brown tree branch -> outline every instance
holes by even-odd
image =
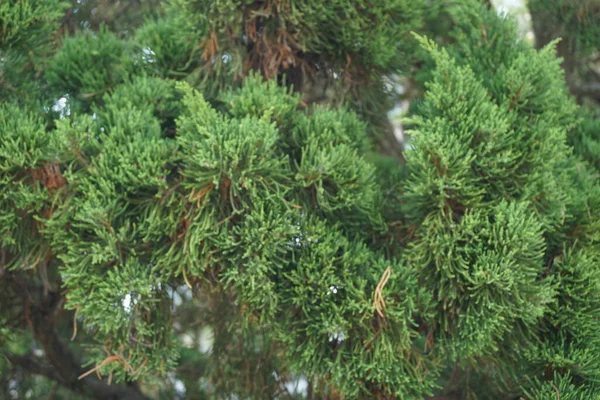
[[[83,394],[95,399],[122,400],[120,399],[147,400],[149,399],[134,388],[126,385],[109,385],[105,382],[101,381],[94,377],[90,377],[82,381],[64,379],[64,371],[43,363],[33,356],[13,354],[7,354],[6,357],[12,364],[18,366],[31,373],[43,376],[78,394]]]
[[[21,355],[9,353],[5,355],[11,364],[16,365],[26,370],[31,373],[43,376],[49,379],[54,381],[58,381],[59,377],[56,373],[55,369],[47,365],[42,364],[41,362],[32,356],[26,355]]]
[[[576,87],[572,90],[574,95],[579,96],[590,97],[595,99],[600,100],[600,82],[587,82]]]
[[[44,295],[42,286],[36,285],[24,274],[12,271],[11,278],[6,280],[15,292],[21,294],[23,298],[23,304],[30,303],[30,328],[36,339],[44,351],[44,361],[30,355],[20,355],[2,352],[13,365],[18,366],[33,374],[44,376],[73,392],[87,396],[91,399],[106,400],[150,400],[133,384],[110,385],[106,382],[91,376],[80,380],[79,376],[85,372],[79,359],[59,336],[56,328],[56,324],[65,301],[64,297],[57,291],[50,290]],[[41,301],[31,301],[37,299]]]
[[[55,322],[57,311],[63,304],[63,298],[56,293],[56,298],[51,301],[47,312],[39,312],[35,317],[34,323],[35,335],[44,349],[46,358],[55,370],[58,377],[57,381],[69,390],[90,396],[95,399],[126,400],[149,400],[135,386],[125,385],[110,385],[103,381],[91,376],[81,380],[78,377],[85,372],[82,368],[80,362],[65,343],[60,339],[56,331]]]

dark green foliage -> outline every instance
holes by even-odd
[[[0,38],[0,45],[3,51],[12,50],[26,50],[33,49],[40,50],[47,43],[58,26],[57,19],[62,16],[63,11],[66,6],[65,2],[59,0],[45,1],[23,0],[9,0],[3,2],[0,6],[0,30],[3,34]]]
[[[545,21],[550,22],[554,25],[544,34],[550,37],[561,37],[568,41],[567,46],[571,47],[572,51],[584,54],[597,51],[600,40],[600,3],[596,0],[579,0],[575,1],[565,0],[528,0],[527,4],[531,12],[535,18],[539,18],[540,22]]]
[[[600,101],[600,76],[597,71],[598,65],[597,51],[600,47],[600,2],[596,0],[579,0],[575,1],[563,0],[551,0],[547,1],[529,0],[527,4],[532,17],[532,25],[536,38],[536,47],[542,47],[554,40],[559,39],[558,50],[558,55],[563,58],[562,64],[569,89],[577,98],[580,103],[587,102],[597,108]]]
[[[599,111],[595,111],[590,108],[583,107],[579,109],[579,123],[578,128],[574,130],[568,137],[569,144],[574,148],[574,152],[586,161],[598,171],[600,171],[600,120]]]
[[[392,106],[397,96],[391,85],[390,75],[407,72],[416,58],[417,45],[409,33],[422,28],[427,2],[401,0],[368,2],[364,1],[313,1],[279,0],[272,2],[246,2],[240,1],[208,2],[196,0],[172,0],[169,9],[180,15],[179,26],[183,26],[196,44],[201,45],[203,65],[190,76],[201,82],[211,98],[224,88],[238,82],[252,70],[267,78],[281,80],[302,94],[303,102],[338,105],[346,104],[369,122],[369,131],[384,152],[400,158],[400,148],[394,138],[385,114]]]
[[[79,30],[89,30],[96,31],[103,26],[107,26],[111,31],[118,32],[129,33],[133,30],[141,25],[148,19],[162,14],[162,6],[163,0],[138,0],[124,1],[102,0],[67,0],[70,4],[70,8],[65,14],[62,19],[61,31],[72,34]]]
[[[181,10],[189,28],[197,33],[199,40],[205,41],[206,60],[227,53],[237,68],[245,68],[240,62],[248,56],[240,43],[247,43],[254,67],[260,70],[268,77],[274,77],[280,70],[310,62],[310,56],[320,57],[330,62],[332,67],[340,67],[348,62],[347,57],[353,57],[353,68],[369,70],[391,70],[407,64],[402,55],[405,51],[398,51],[400,46],[407,46],[408,32],[417,27],[422,17],[424,3],[401,0],[373,3],[336,1],[327,3],[317,2],[280,1],[264,4],[251,2],[229,1],[221,3],[213,3],[194,0],[176,0],[172,2],[174,8]],[[227,29],[233,30],[225,36]]]
[[[66,7],[66,3],[56,0],[43,1],[31,0],[8,0],[0,3],[0,96],[4,99],[8,98],[31,102],[30,96],[34,98],[39,91],[39,82],[35,82],[35,73],[41,69],[49,52],[59,24],[57,20],[63,13]]]
[[[149,20],[143,25],[135,31],[135,41],[140,46],[138,56],[142,65],[149,71],[164,77],[175,76],[185,76],[186,70],[197,64],[198,51],[199,47],[190,36],[184,34],[180,28],[179,19],[172,17],[166,17],[154,20]]]
[[[179,115],[181,107],[179,100],[181,95],[176,88],[176,81],[147,76],[141,74],[126,80],[123,84],[117,85],[110,93],[103,95],[103,100],[104,106],[94,106],[93,108],[100,119],[100,124],[115,125],[110,121],[103,122],[103,118],[110,118],[120,114],[121,108],[134,107],[151,115],[157,119],[165,129],[170,128],[173,123],[175,118]],[[103,111],[103,107],[106,107],[106,111]],[[171,124],[166,127],[165,124]],[[126,124],[122,126],[126,128]]]
[[[95,339],[104,342],[104,351],[90,354],[98,365],[109,355],[113,360],[99,370],[115,379],[136,378],[171,369],[176,352],[171,332],[167,327],[169,286],[177,280],[206,282],[236,291],[235,301],[248,310],[237,319],[242,324],[270,326],[270,337],[286,349],[282,356],[293,370],[316,377],[333,371],[327,385],[352,397],[373,391],[393,390],[400,396],[418,397],[430,392],[435,383],[435,369],[413,344],[416,337],[414,314],[426,311],[428,296],[417,288],[415,274],[405,265],[387,262],[358,241],[345,238],[357,236],[357,228],[384,229],[374,167],[357,150],[353,138],[366,141],[360,122],[350,114],[319,110],[312,117],[299,108],[299,100],[285,89],[261,84],[258,78],[228,96],[228,113],[218,112],[188,85],[178,85],[184,95],[180,105],[177,96],[152,96],[153,79],[137,78],[131,83],[123,83],[94,107],[96,119],[82,116],[71,122],[59,121],[54,132],[56,151],[69,166],[63,173],[69,185],[58,209],[44,223],[44,236],[51,240],[53,252],[63,262],[60,271],[67,294],[67,305],[93,331]],[[181,109],[174,140],[161,128],[159,108]],[[392,275],[385,291],[385,314],[377,318],[374,290],[388,266]],[[301,140],[289,141],[280,135],[297,130],[302,133]],[[124,100],[125,92],[139,100],[135,103]],[[348,135],[335,135],[335,129]],[[422,365],[413,370],[412,362]]]
[[[568,293],[584,293],[583,285],[595,294],[597,263],[591,231],[581,234],[585,241],[570,239],[575,230],[589,225],[598,212],[596,183],[592,180],[572,179],[585,168],[572,157],[566,143],[567,132],[580,128],[573,116],[575,108],[561,79],[562,73],[550,47],[537,52],[519,43],[501,20],[487,12],[462,14],[470,23],[458,24],[452,34],[458,40],[443,50],[439,50],[428,40],[421,40],[429,50],[436,65],[423,102],[412,119],[413,149],[406,154],[410,174],[405,188],[406,208],[416,228],[408,256],[418,268],[422,282],[431,290],[438,305],[431,331],[437,351],[462,365],[459,374],[471,375],[472,390],[481,394],[494,392],[478,381],[513,386],[521,374],[544,368],[564,374],[568,365],[586,365],[575,374],[582,380],[596,381],[590,374],[598,370],[585,343],[593,343],[596,335],[588,336],[583,326],[575,333],[566,330],[567,322],[548,322],[548,331],[539,329],[551,315],[569,318],[568,310],[579,310],[588,317],[597,311],[595,295],[578,297],[586,303],[572,304]],[[574,253],[582,252],[582,258],[567,264],[577,268],[573,281],[568,280],[561,260]],[[557,354],[563,354],[563,362],[558,362]],[[470,393],[464,386],[459,393]]]
[[[527,393],[527,397],[526,398],[534,400],[556,400],[560,395],[560,399],[569,400],[580,400],[595,399],[600,396],[600,392],[597,388],[583,386],[575,384],[570,376],[564,376],[556,375],[553,380],[548,381],[541,384],[538,382],[535,388]]]
[[[85,101],[95,96],[100,96],[122,81],[133,67],[133,63],[126,51],[127,43],[119,39],[117,35],[102,27],[98,32],[88,32],[78,33],[73,37],[66,38],[60,50],[51,60],[46,71],[46,75],[50,85],[58,96],[68,94],[73,97]]]
[[[1,245],[14,256],[3,260],[3,268],[22,268],[26,266],[33,268],[45,257],[48,250],[42,239],[35,234],[39,225],[35,222],[34,215],[41,212],[51,201],[51,192],[40,183],[45,168],[52,169],[52,163],[56,161],[52,145],[52,136],[46,132],[43,119],[33,112],[23,110],[13,104],[7,103],[0,106],[0,128],[3,133],[3,139],[0,145],[0,166],[2,173],[0,180],[3,189],[0,193],[0,202],[3,212],[0,218]],[[62,182],[56,181],[53,186],[59,186]]]

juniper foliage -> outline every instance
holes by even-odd
[[[600,189],[597,176],[597,128],[570,97],[554,42],[539,51],[518,40],[513,22],[473,0],[428,6],[428,2],[206,2],[179,0],[170,2],[163,17],[154,16],[128,36],[104,28],[79,32],[56,43],[34,34],[58,29],[58,23],[31,24],[37,13],[54,22],[63,10],[52,0],[11,3],[4,13],[26,11],[11,30],[36,49],[37,79],[16,86],[36,99],[6,95],[0,105],[0,370],[36,394],[50,380],[85,398],[387,398],[586,399],[599,397]],[[413,139],[402,163],[380,153],[366,109],[378,97],[384,107],[383,78],[393,73],[407,75],[421,56],[418,80],[425,81],[425,92],[406,122]],[[410,35],[411,30],[424,30],[428,10],[453,22],[444,35]],[[2,57],[29,57],[19,41],[1,38]],[[332,85],[332,101],[320,102],[309,93],[321,78]],[[3,63],[3,78],[18,79],[20,69]],[[19,379],[18,370],[42,375],[43,381]],[[304,393],[289,386],[304,381],[308,386]],[[311,67],[318,79],[304,82]],[[176,378],[186,389],[177,391]]]

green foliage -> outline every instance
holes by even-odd
[[[42,177],[44,172],[52,170],[51,163],[56,162],[52,146],[52,135],[46,132],[44,121],[39,114],[24,110],[13,104],[6,103],[0,106],[0,129],[3,133],[3,139],[0,145],[0,182],[2,189],[0,196],[0,204],[3,211],[0,215],[0,234],[2,247],[15,257],[3,262],[3,267],[16,268],[34,268],[46,254],[47,248],[36,233],[38,225],[34,218],[50,203],[52,196]],[[53,182],[46,182],[58,185],[59,181]]]
[[[303,393],[288,393],[289,384],[305,378],[315,398],[380,398],[416,399],[447,394],[460,398],[592,398],[598,394],[600,330],[600,188],[597,177],[597,120],[569,98],[554,43],[538,51],[518,40],[513,23],[474,0],[444,2],[404,1],[265,2],[171,0],[165,18],[153,18],[123,38],[105,27],[74,34],[40,65],[48,66],[30,85],[30,97],[0,104],[0,353],[0,371],[16,374],[11,356],[29,357],[29,349],[49,342],[39,323],[56,319],[51,335],[78,329],[72,339],[73,365],[83,361],[88,374],[99,373],[121,390],[125,381],[136,381],[150,397],[180,398],[174,379],[184,380],[188,398],[303,398]],[[406,122],[413,139],[403,165],[374,151],[372,116],[380,113],[391,98],[383,77],[407,73],[418,54],[425,54],[417,80],[425,83],[425,95]],[[36,35],[14,28],[2,44],[21,55],[21,37],[48,49]],[[439,16],[451,32],[433,31],[443,48],[423,36],[408,36]],[[53,1],[23,4],[24,21],[40,12],[54,21],[60,14],[42,11]],[[72,390],[80,393],[91,378],[77,380],[85,371],[75,368]],[[21,379],[37,395],[48,382]],[[311,96],[316,88],[331,96],[324,102]],[[63,374],[49,348],[42,353]],[[63,97],[68,106],[60,112],[54,99]]]
[[[66,38],[60,50],[50,61],[46,73],[47,78],[51,87],[58,96],[68,94],[74,98],[86,102],[94,96],[100,96],[117,84],[122,82],[133,65],[130,55],[126,51],[127,44],[116,35],[105,28],[101,28],[98,32],[78,32],[75,36]]]
[[[441,351],[448,351],[452,359],[463,363],[475,357],[495,354],[506,334],[520,324],[529,329],[533,328],[551,301],[554,290],[549,280],[539,280],[538,276],[543,272],[543,254],[544,246],[539,223],[523,204],[501,203],[490,210],[467,212],[457,225],[440,216],[432,215],[424,220],[418,232],[419,238],[409,256],[412,262],[422,268],[421,277],[437,299],[439,311],[435,326],[437,331],[449,333],[440,335],[438,345]],[[477,302],[471,301],[476,296]]]
[[[179,19],[175,17],[171,16],[158,19],[151,19],[135,31],[135,41],[139,46],[139,51],[138,56],[141,60],[141,62],[148,71],[164,77],[185,75],[185,71],[194,65],[194,59],[200,55],[197,53],[198,47],[194,44],[192,39],[183,33],[180,28]]]
[[[134,107],[157,118],[164,128],[166,123],[172,124],[174,120],[180,113],[180,101],[181,96],[176,87],[176,82],[171,80],[148,76],[141,74],[126,79],[124,83],[116,86],[111,92],[104,95],[103,100],[104,106],[96,106],[92,107],[101,119],[105,116],[109,118],[113,113],[104,114],[103,108],[114,110],[114,113],[125,116],[126,114],[118,112],[121,108]],[[128,127],[124,123],[123,128]]]
[[[536,400],[553,400],[558,398],[568,400],[581,400],[594,399],[600,397],[600,392],[597,387],[576,385],[572,377],[556,375],[553,380],[541,383],[538,381],[536,387],[527,393],[527,399]]]
[[[98,121],[104,125],[94,134],[88,131],[94,124],[91,119],[59,124],[55,133],[67,147],[64,151],[71,154],[72,164],[65,174],[71,189],[60,209],[47,223],[47,234],[64,265],[61,273],[65,287],[70,288],[67,296],[69,308],[74,310],[94,331],[97,339],[105,338],[109,343],[110,355],[120,357],[116,362],[107,366],[103,371],[114,371],[115,378],[122,379],[127,375],[137,377],[150,371],[163,369],[173,365],[174,351],[171,342],[171,334],[164,327],[168,320],[169,303],[165,284],[148,265],[151,261],[144,239],[146,225],[141,223],[139,213],[143,214],[158,192],[167,189],[166,176],[169,172],[168,160],[173,153],[173,146],[161,137],[160,125],[148,108],[140,109],[128,102],[128,106],[120,107],[109,98],[105,107],[98,115]],[[108,355],[100,349],[95,355],[98,364]],[[146,351],[150,347],[156,350],[151,358]]]
[[[274,340],[286,349],[282,356],[293,370],[317,378],[330,370],[336,372],[326,384],[352,397],[372,391],[391,391],[411,398],[430,393],[435,383],[435,367],[412,343],[418,337],[413,316],[427,304],[428,295],[418,289],[413,271],[405,265],[387,262],[361,243],[359,229],[385,230],[373,165],[362,156],[366,136],[362,124],[346,110],[338,114],[322,108],[311,115],[299,108],[298,99],[286,90],[252,77],[242,89],[228,93],[227,113],[214,110],[199,92],[179,83],[184,98],[169,94],[170,82],[141,77],[120,85],[93,106],[95,117],[81,116],[71,122],[59,120],[54,131],[57,153],[68,166],[64,173],[69,187],[57,210],[44,223],[44,233],[62,264],[60,268],[68,305],[108,351],[91,354],[96,365],[111,355],[113,362],[102,365],[101,373],[111,373],[114,379],[133,379],[170,370],[178,349],[168,325],[170,285],[187,281],[208,282],[234,291],[236,303],[248,310],[234,319],[251,328],[258,322],[270,328],[269,342]],[[385,292],[385,313],[378,317],[373,301],[376,286],[389,265],[391,273]],[[180,110],[175,137],[159,128],[172,114],[161,110]],[[380,357],[391,360],[389,364],[377,362]],[[414,369],[411,363],[418,361],[422,367]],[[281,136],[290,133],[297,141]],[[384,318],[373,325],[372,318]]]
[[[578,128],[574,130],[568,137],[568,142],[573,148],[575,153],[581,157],[598,171],[600,171],[600,118],[598,112],[590,108],[583,107],[579,109],[579,123]]]
[[[559,322],[551,318],[569,318],[569,310],[580,310],[589,318],[597,309],[595,295],[578,297],[583,303],[573,304],[570,293],[595,293],[597,260],[591,232],[581,235],[592,242],[571,239],[575,229],[590,228],[590,217],[597,214],[597,183],[573,176],[584,167],[571,155],[566,143],[567,132],[580,128],[574,116],[576,109],[566,90],[558,60],[554,58],[552,45],[538,52],[518,42],[511,26],[487,11],[465,13],[451,35],[456,41],[442,50],[426,39],[420,39],[435,63],[424,99],[409,122],[412,126],[413,147],[406,155],[409,172],[405,187],[405,209],[416,229],[407,255],[418,271],[422,283],[433,293],[437,311],[431,330],[437,351],[458,362],[467,376],[473,371],[472,390],[481,394],[494,392],[482,382],[490,380],[500,387],[512,387],[521,375],[549,369],[563,374],[577,364],[579,378],[592,382],[598,369],[591,353],[595,337],[588,328],[563,320]],[[564,264],[578,270],[567,274],[560,261],[583,251],[581,258]],[[538,332],[540,326],[547,326],[548,331]],[[568,331],[567,324],[577,331]]]
[[[358,243],[352,243],[322,224],[300,224],[302,235],[296,242],[298,256],[295,268],[282,274],[280,284],[283,310],[295,310],[278,316],[277,336],[285,343],[293,365],[315,377],[329,376],[333,386],[353,399],[372,393],[390,391],[400,398],[419,398],[431,391],[436,374],[434,364],[413,345],[416,337],[414,316],[417,311],[428,304],[429,295],[417,285],[411,268],[404,265],[390,263],[376,256]],[[387,267],[391,272],[391,277],[383,293],[386,300],[385,311],[380,315],[374,315],[373,294]]]
[[[291,125],[294,121],[294,117],[300,101],[299,96],[290,91],[284,90],[274,81],[265,81],[257,74],[251,73],[245,81],[243,86],[237,90],[233,91],[229,91],[224,94],[222,101],[225,102],[232,116],[239,118],[250,115],[263,116],[268,116],[270,120],[286,127]]]
[[[62,16],[67,4],[59,0],[8,0],[0,3],[0,96],[4,99],[11,99],[29,103],[33,102],[29,97],[34,97],[40,90],[40,84],[36,80],[35,73],[42,68],[46,60],[45,58],[51,50],[52,43],[56,30],[59,26],[58,19]]]
[[[206,2],[195,0],[173,0],[172,5],[186,20],[189,29],[197,33],[200,40],[214,41],[220,52],[230,52],[233,60],[241,59],[245,55],[235,56],[242,48],[236,44],[245,34],[247,43],[257,43],[255,53],[266,62],[269,49],[277,51],[278,36],[286,38],[288,49],[279,49],[280,59],[273,65],[261,64],[268,76],[272,76],[280,66],[286,68],[297,63],[300,51],[327,56],[340,63],[346,63],[346,56],[357,55],[353,61],[358,68],[391,70],[407,63],[402,57],[409,31],[418,27],[422,16],[424,5],[420,2],[410,2],[399,0],[371,3],[361,1],[353,2],[338,1],[325,3],[314,1],[309,2],[283,1],[273,4],[234,1],[218,2]],[[249,13],[254,15],[248,19],[244,16]],[[224,34],[228,29],[232,29],[232,33]],[[218,36],[210,38],[210,34]]]
[[[230,1],[210,2],[195,0],[171,0],[168,9],[180,16],[179,24],[203,50],[202,54],[203,66],[195,70],[189,77],[202,83],[210,97],[215,97],[221,90],[239,82],[241,78],[253,71],[268,79],[285,79],[286,84],[301,92],[305,103],[346,104],[369,122],[370,133],[374,136],[391,133],[385,114],[391,108],[397,95],[389,83],[389,75],[407,72],[415,58],[417,46],[409,33],[422,27],[427,2],[402,0],[354,1],[304,1],[288,0],[273,2],[247,1]],[[397,150],[391,141],[384,150],[393,153]]]
[[[68,0],[72,9],[63,16],[62,23],[63,30],[72,34],[81,29],[96,31],[103,26],[107,26],[112,32],[119,32],[128,33],[142,25],[149,18],[155,17],[162,14],[162,6],[163,0],[145,0],[134,2],[127,2],[107,0]]]
[[[0,47],[3,52],[11,50],[20,50],[26,53],[28,52],[39,51],[40,46],[47,43],[58,26],[58,19],[62,16],[63,12],[66,7],[66,3],[59,0],[46,0],[42,1],[22,0],[9,0],[0,3],[0,30],[2,34],[0,38]]]

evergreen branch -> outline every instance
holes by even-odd
[[[44,364],[34,357],[29,355],[7,354],[6,357],[13,365],[17,365],[31,373],[43,376],[51,380],[76,393],[87,395],[99,400],[104,399],[122,399],[147,400],[147,397],[138,391],[135,387],[126,385],[111,385],[103,381],[94,378],[90,378],[80,381],[72,379],[69,367],[80,368],[73,362],[70,367],[67,363],[57,362],[55,356],[60,355],[67,356],[72,363],[75,359],[73,355],[53,332],[51,338],[47,336],[44,348],[46,351],[50,350],[51,357],[54,361],[51,366]],[[46,346],[50,343],[58,347],[50,349]]]
[[[80,380],[79,377],[83,372],[79,361],[75,356],[70,349],[59,337],[55,328],[55,314],[54,310],[52,313],[41,313],[36,316],[35,330],[35,334],[43,347],[47,358],[56,372],[55,378],[48,377],[58,382],[68,389],[74,392],[87,395],[95,399],[119,399],[144,400],[148,399],[135,386],[123,385],[110,385],[103,381],[90,377]],[[62,303],[58,299],[57,304]]]
[[[84,373],[80,361],[71,350],[60,338],[56,329],[56,323],[65,301],[64,297],[54,291],[50,291],[42,297],[46,300],[41,303],[35,303],[31,305],[31,326],[33,333],[43,349],[45,357],[49,365],[43,364],[38,360],[28,355],[6,354],[7,358],[13,365],[17,365],[34,374],[41,375],[56,382],[72,392],[88,396],[93,399],[136,400],[147,400],[148,398],[140,392],[136,386],[130,384],[118,385],[111,385],[104,381],[90,377],[80,380],[79,376]],[[26,297],[31,295],[29,286],[20,292]],[[23,289],[19,283],[20,279],[15,279],[13,284],[18,285],[18,289]],[[39,293],[43,288],[35,288]],[[22,274],[18,274],[18,278],[23,278]]]

